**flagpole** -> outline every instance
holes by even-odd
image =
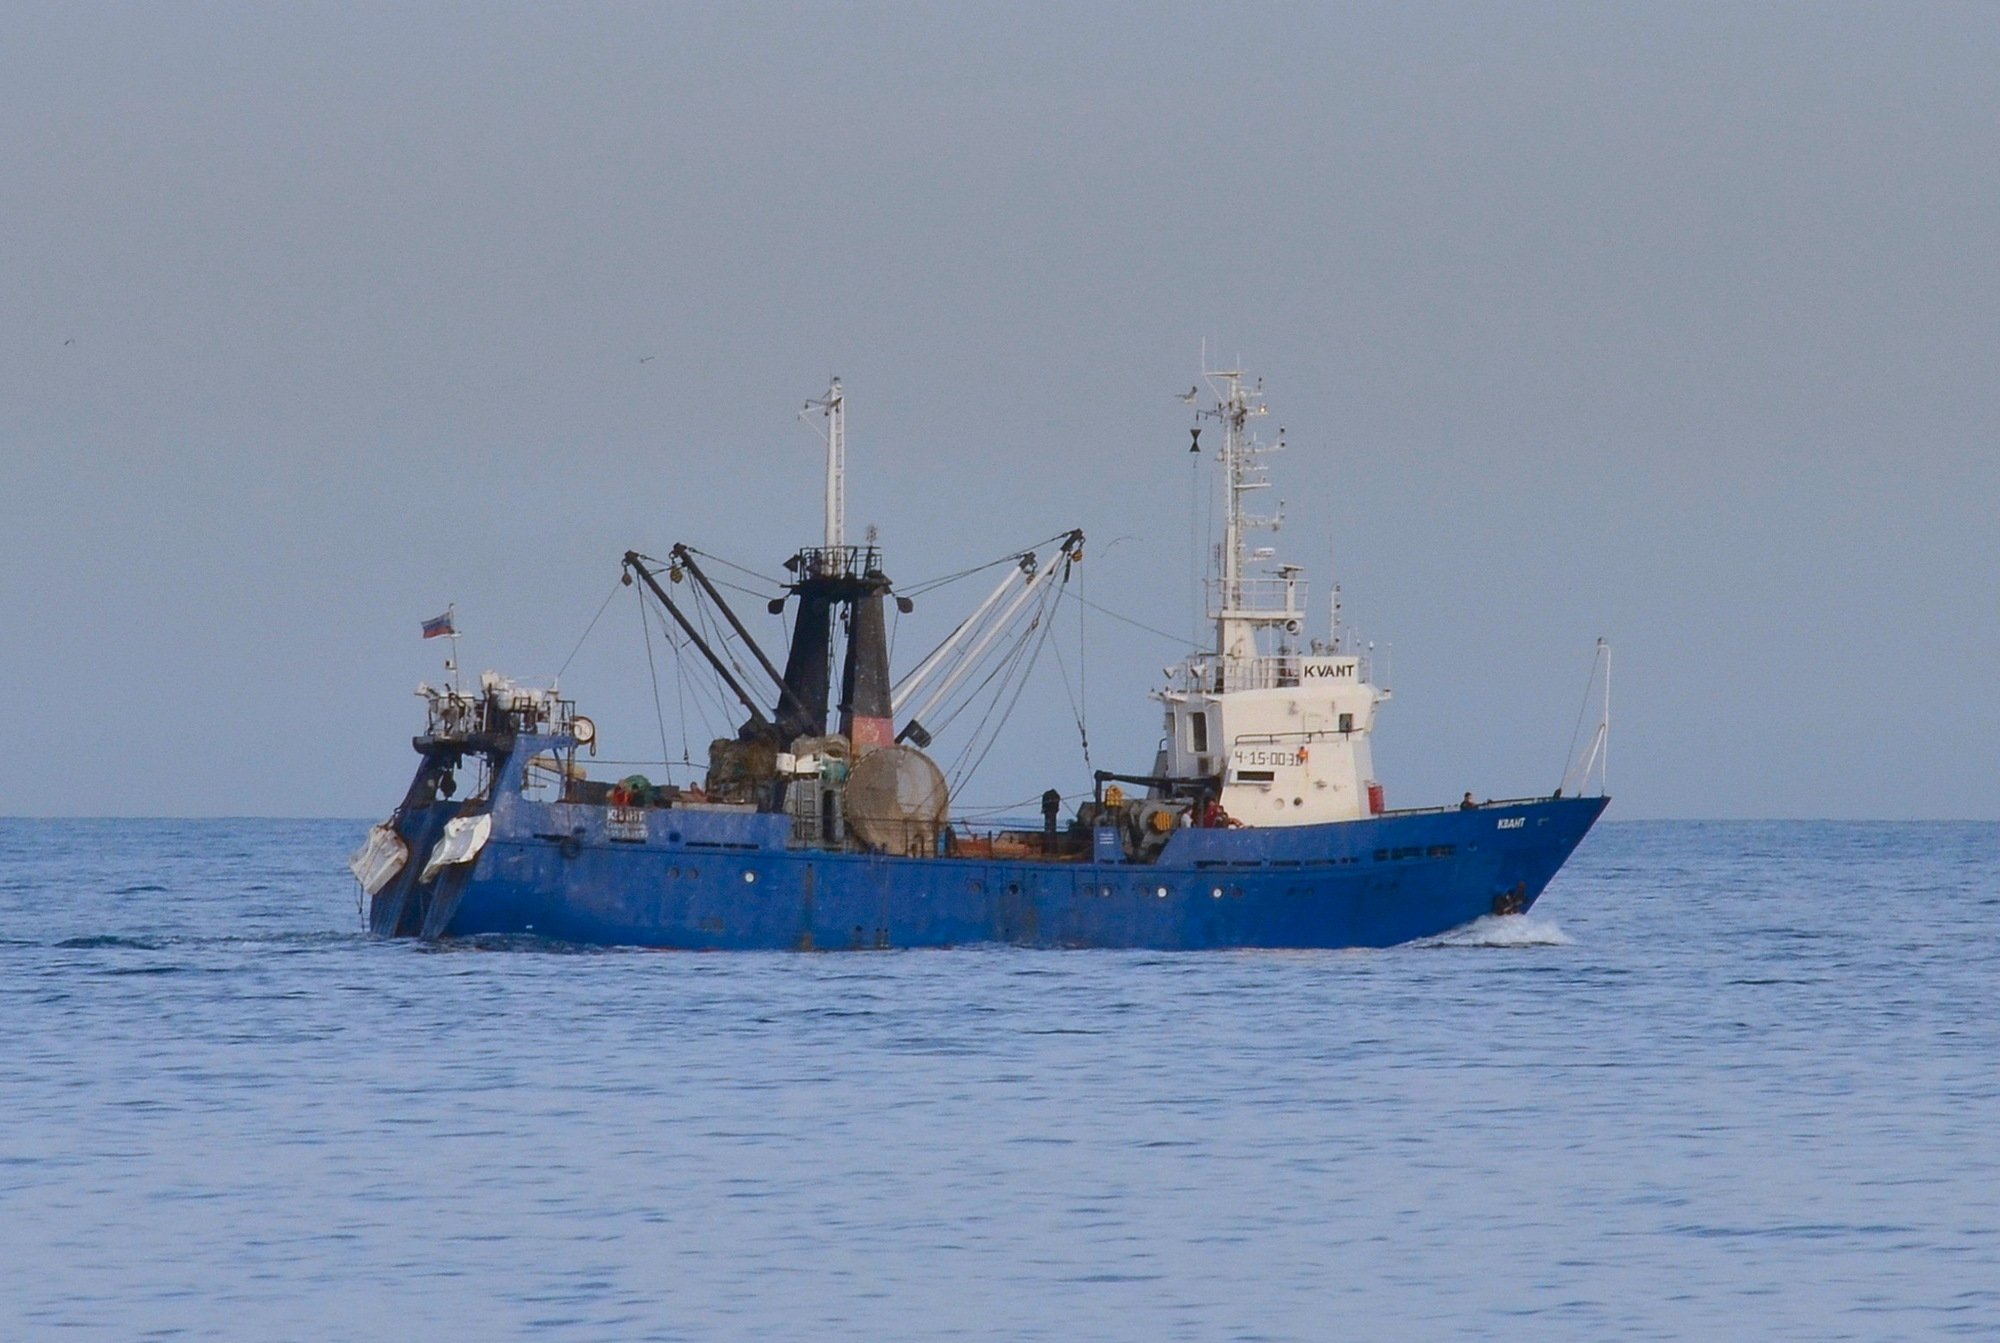
[[[459,658],[459,634],[456,626],[455,611],[455,603],[448,603],[447,612],[447,632],[451,647],[451,654],[447,668],[452,675],[454,697],[462,695],[462,677]]]

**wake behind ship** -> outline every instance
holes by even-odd
[[[792,639],[781,668],[751,636],[697,549],[676,544],[665,561],[628,551],[621,581],[637,586],[682,666],[699,667],[743,719],[735,733],[712,740],[701,778],[658,786],[645,776],[591,777],[598,730],[556,686],[530,687],[487,672],[474,689],[420,687],[427,711],[416,773],[401,803],[351,861],[379,936],[527,935],[580,943],[695,949],[876,949],[998,942],[1032,946],[1176,949],[1383,946],[1437,934],[1482,916],[1525,912],[1608,804],[1600,785],[1608,726],[1608,652],[1600,648],[1605,710],[1589,748],[1552,796],[1390,811],[1372,763],[1372,728],[1389,692],[1373,683],[1369,655],[1341,630],[1336,596],[1326,638],[1306,640],[1305,572],[1248,543],[1251,531],[1277,523],[1247,510],[1268,479],[1254,422],[1266,413],[1261,386],[1228,369],[1209,374],[1224,509],[1209,588],[1214,643],[1185,657],[1152,693],[1163,712],[1162,739],[1147,769],[1091,772],[1087,794],[1046,793],[1041,828],[984,828],[952,812],[953,782],[928,752],[939,739],[974,738],[1018,698],[1085,554],[1077,529],[986,566],[999,580],[941,642],[900,676],[892,676],[888,608],[912,609],[885,572],[879,547],[845,540],[845,397],[838,381],[807,409],[824,415],[827,458],[824,542],[793,553],[771,612],[789,612]],[[952,768],[960,784],[992,741],[966,740]],[[451,611],[424,632],[456,636]]]

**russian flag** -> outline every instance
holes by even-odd
[[[422,622],[422,637],[426,639],[445,636],[452,636],[456,634],[452,612],[448,609],[447,612]]]

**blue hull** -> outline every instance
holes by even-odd
[[[1607,804],[1604,798],[1552,799],[1290,828],[1181,830],[1153,863],[885,856],[791,847],[784,816],[661,809],[647,814],[645,839],[609,837],[605,808],[501,797],[493,805],[493,836],[475,860],[420,885],[412,874],[375,897],[370,922],[377,932],[422,931],[426,936],[528,935],[578,943],[704,950],[940,947],[978,943],[1171,950],[1387,946],[1441,933],[1489,913],[1523,911],[1535,901]],[[420,855],[457,807],[439,805],[406,819],[401,829]]]

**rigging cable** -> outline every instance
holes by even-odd
[[[1036,542],[1031,548],[907,589],[899,589],[899,594],[912,597],[964,577],[997,567],[1010,562],[1020,566],[1024,560],[1035,559],[1043,547],[1056,540],[1067,540],[1070,535],[1066,531]],[[915,665],[919,668],[927,667],[942,649],[964,633],[968,625],[985,611],[984,605],[952,627]],[[1050,561],[1068,562],[1065,552]],[[899,687],[910,679],[907,674],[895,683]],[[1033,582],[1032,569],[1023,568],[1023,572],[1030,575],[1028,581]]]
[[[1206,538],[1200,527],[1200,503],[1201,491],[1200,470],[1201,458],[1196,454],[1190,461],[1189,563],[1187,597],[1187,609],[1198,631],[1200,622],[1199,577],[1205,561]]]
[[[960,809],[955,810],[955,819],[963,821],[987,818],[1007,818],[1010,813],[1024,820],[1028,818],[1016,809],[1037,807],[1044,795],[1038,794],[1031,797],[1008,803]],[[1059,795],[1064,802],[1077,801],[1095,796],[1091,790]]]
[[[714,561],[749,577],[755,578],[768,586],[782,588],[786,586],[784,582],[750,569],[720,556],[689,546],[685,548],[691,553]]]
[[[717,612],[712,609],[705,594],[696,585],[691,592],[695,609],[711,645],[726,654],[731,668],[736,673],[740,684],[753,685],[758,683],[758,677],[742,665],[737,649],[731,642],[733,630],[725,626]]]
[[[557,681],[565,673],[617,593],[619,587],[624,586],[622,582],[615,582],[604,600],[556,674]]]
[[[1087,671],[1088,667],[1085,606],[1081,604],[1084,576],[1080,572],[1077,576],[1077,587],[1074,595],[1078,600],[1078,655],[1079,659],[1078,688],[1079,707],[1078,722],[1086,771],[1093,769],[1090,753],[1087,724],[1088,702]],[[1065,588],[1070,574],[1065,573]]]
[[[775,595],[768,591],[759,591],[725,579],[717,578],[711,575],[708,580],[720,588],[726,588],[750,597],[760,602],[768,603]]]
[[[1204,564],[1212,564],[1216,577],[1215,605],[1220,608],[1236,600],[1237,593],[1222,590],[1221,577],[1226,563],[1222,556],[1223,541],[1217,537],[1216,504],[1214,490],[1203,491],[1204,506],[1203,513]],[[1207,604],[1202,598],[1201,587],[1198,583],[1195,615],[1196,645],[1201,643],[1202,626],[1206,623]],[[1234,465],[1225,479],[1225,485],[1230,491],[1227,507],[1233,510],[1237,506],[1234,491]]]
[[[948,773],[953,791],[970,778],[966,766],[977,748],[1015,670],[1040,624],[1038,615],[1006,651],[1000,660],[987,675],[941,723],[941,727],[946,726],[962,712],[973,705],[990,684],[995,686],[994,694],[951,765]]]
[[[662,749],[662,764],[668,763],[669,753],[663,707],[659,691],[659,683],[650,630],[650,618],[647,610],[644,590],[638,592],[642,626],[642,635],[646,649]]]
[[[701,676],[689,678],[705,698],[698,701],[705,733],[712,739],[720,735],[715,728],[716,719],[710,717],[709,710],[712,706],[726,727],[731,716],[728,697],[713,669],[704,658],[700,664]],[[691,665],[687,650],[693,643],[691,634],[676,648],[683,676],[688,676],[687,668]]]
[[[1087,728],[1077,693],[1072,691],[1066,665],[1058,642],[1054,649],[1056,660],[1073,718],[1079,732],[1086,771],[1092,769],[1090,757]],[[1079,670],[1079,684],[1082,678],[1081,664]]]
[[[1189,642],[1183,635],[1177,635],[1143,623],[1087,599],[1080,594],[1074,594],[1077,601],[1093,610],[1129,625],[1172,642],[1179,647],[1186,648],[1190,646]]]
[[[1035,554],[1052,542],[1067,536],[1069,532],[1060,532],[1044,538],[1027,547],[1017,549],[995,559],[937,578],[931,579],[900,589],[904,594],[913,597],[1005,563],[1018,563],[1024,554]]]
[[[1602,658],[1601,648],[1594,654],[1585,694],[1580,704],[1579,713],[1565,760],[1562,784],[1567,787],[1570,768],[1575,764],[1577,743],[1580,738],[1581,728],[1589,709],[1593,691],[1596,686],[1598,665]],[[1588,783],[1586,779],[1579,782],[1579,791]]]
[[[998,653],[997,660],[986,675],[968,689],[955,690],[951,699],[946,702],[949,706],[931,729],[933,736],[942,731],[976,700],[995,679],[1003,675],[1017,658],[1027,639],[1033,635],[1043,618],[1043,612],[1038,605],[1021,633],[1015,635],[1010,643],[987,649],[974,666],[984,665]]]
[[[676,649],[677,670],[674,680],[677,699],[677,715],[680,726],[683,743],[683,752],[682,763],[689,768],[691,782],[693,770],[688,732],[688,718],[686,706],[686,696],[685,677],[678,671],[679,663],[679,654]],[[671,776],[671,765],[668,772]]]
[[[691,766],[691,752],[688,747],[685,685],[689,682],[687,647],[677,639],[663,612],[661,623],[663,632],[676,659],[675,681],[681,717],[684,743],[683,760]],[[715,736],[714,722],[709,713],[710,705],[717,706],[725,722],[729,716],[727,704],[712,676],[705,676],[695,680],[696,687],[707,699],[697,698],[696,703],[703,720],[703,727],[711,737]],[[642,593],[642,603],[649,594]],[[704,664],[704,670],[713,671]]]
[[[917,667],[922,668],[926,666],[950,640],[958,637],[972,617],[968,616],[951,629],[937,644],[918,660]],[[906,674],[903,680],[907,682],[910,674]],[[896,685],[901,685],[903,681],[898,681]]]
[[[1033,644],[1033,652],[1028,658],[1014,689],[1014,693],[1000,719],[994,726],[978,756],[959,776],[954,791],[968,784],[994,745],[1025,689],[1042,647],[1046,644],[1054,629],[1053,606],[1043,613],[1051,617],[1044,623],[1040,639]]]
[[[999,676],[999,684],[982,717],[968,737],[966,745],[953,764],[953,792],[968,783],[994,745],[1025,688],[1041,649],[1055,628],[1054,616],[1061,589],[1056,587],[1038,602],[1030,622],[996,668],[952,715],[967,707],[984,687]],[[989,735],[987,727],[1006,692],[1007,683],[1014,679],[1017,668],[1020,672],[1012,697]]]

